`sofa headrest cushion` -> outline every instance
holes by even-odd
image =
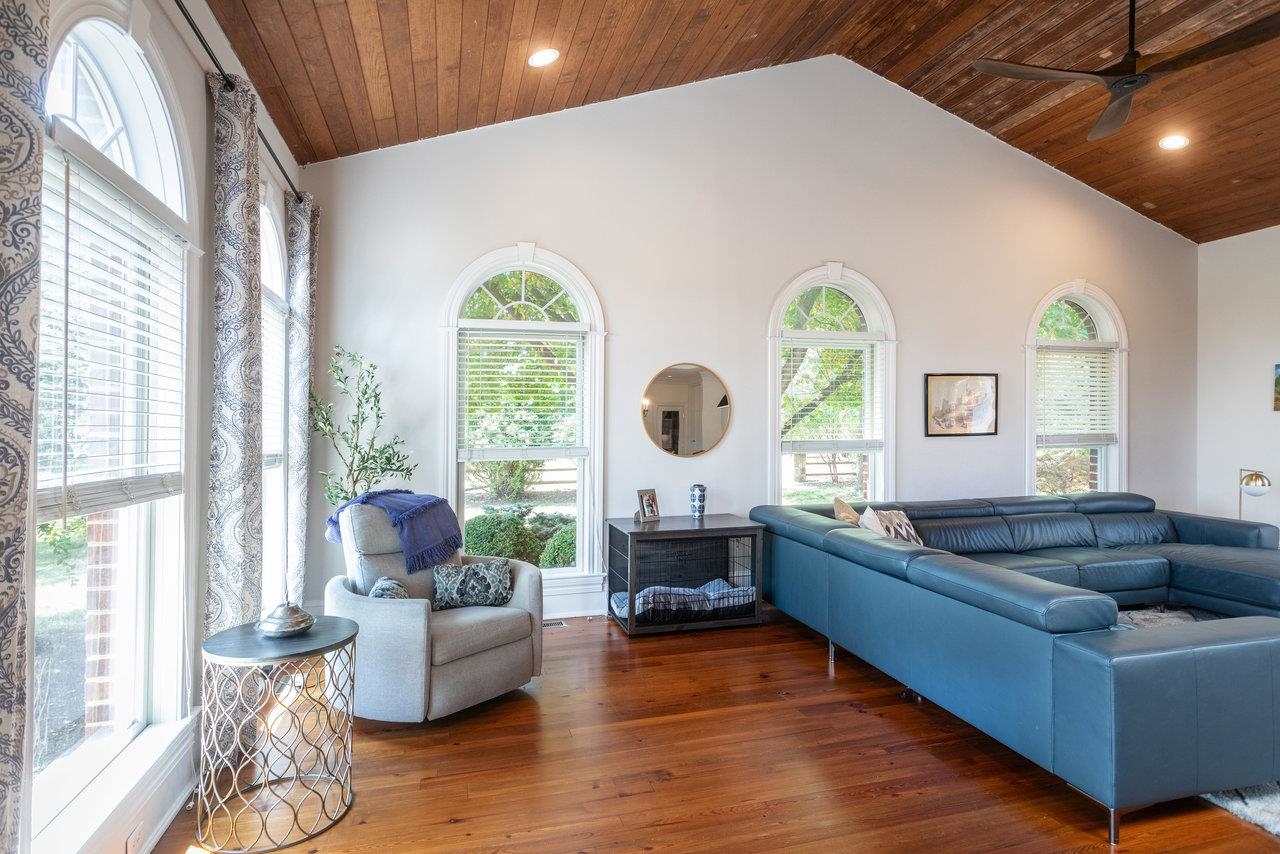
[[[1073,501],[1062,496],[1043,495],[1027,496],[1019,496],[1001,497],[984,499],[992,506],[996,514],[1008,516],[1037,513],[1060,512],[1074,512],[1075,506]]]
[[[988,517],[994,515],[994,511],[990,503],[981,499],[956,499],[933,501],[909,502],[901,504],[902,508],[913,522],[918,519],[935,519],[965,517]]]
[[[1138,512],[1132,513],[1107,512],[1086,515],[1093,526],[1099,548],[1112,548],[1127,545],[1147,545],[1178,542],[1177,531],[1168,515],[1161,512]]]
[[[1092,525],[1085,515],[1072,512],[1054,512],[1007,516],[1005,519],[1013,536],[1014,548],[1009,551],[1022,552],[1037,549],[1083,546],[1096,547],[1097,542]]]
[[[1142,513],[1154,511],[1156,506],[1154,499],[1134,493],[1122,492],[1093,492],[1066,496],[1074,502],[1076,512],[1092,514],[1111,513]]]
[[[916,519],[913,523],[924,544],[932,548],[959,554],[983,552],[1013,552],[1013,540],[1009,527],[1004,518],[997,516],[974,516],[976,517],[937,519]]]

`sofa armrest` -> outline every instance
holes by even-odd
[[[419,722],[425,719],[428,706],[431,654],[429,629],[430,603],[424,599],[395,599],[373,598],[351,592],[346,576],[337,576],[330,579],[325,588],[325,614],[353,619],[360,627],[356,642],[355,712],[358,716],[383,721]]]
[[[1180,541],[1189,544],[1270,549],[1276,549],[1280,544],[1280,529],[1270,524],[1207,516],[1175,511],[1165,511],[1167,516],[1171,519]]]
[[[533,676],[541,675],[542,665],[542,637],[543,603],[542,573],[539,568],[523,561],[511,560],[510,565],[512,569],[512,598],[505,607],[526,610],[532,618],[533,664]]]
[[[1054,633],[1084,632],[1115,626],[1118,610],[1116,601],[1107,595],[1063,585],[1025,574],[979,563],[956,554],[921,555],[910,563],[906,576],[912,584],[1039,630]]]
[[[1280,757],[1273,751],[1274,734],[1280,726],[1280,700],[1274,692],[1272,675],[1280,661],[1280,618],[1244,617],[1130,631],[1100,631],[1055,637],[1053,660],[1053,772],[1105,806],[1120,809],[1272,781],[1280,777]]]

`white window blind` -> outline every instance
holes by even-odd
[[[547,458],[547,448],[555,449],[556,457],[585,457],[587,453],[582,425],[583,357],[584,338],[581,334],[518,333],[461,330],[458,337],[458,461]]]
[[[264,296],[262,314],[262,338],[263,450],[264,467],[283,463],[285,426],[286,324],[285,310],[272,298]]]
[[[1036,447],[1082,447],[1111,445],[1118,442],[1118,351],[1113,347],[1104,346],[1092,347],[1040,345],[1036,351]]]
[[[884,449],[883,362],[878,343],[870,342],[842,345],[828,341],[807,343],[784,337],[780,357],[782,398],[781,427],[781,450],[783,454],[843,451],[878,451]]]
[[[139,503],[182,491],[185,242],[151,213],[88,168],[50,144],[46,150],[43,198],[37,458],[37,516],[40,521]]]

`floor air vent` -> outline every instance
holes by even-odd
[[[548,620],[543,621],[542,626],[544,629],[555,628],[562,628],[567,626],[564,620],[560,619]]]

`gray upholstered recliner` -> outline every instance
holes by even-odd
[[[325,613],[355,620],[360,628],[356,643],[355,715],[382,721],[417,721],[438,719],[521,687],[542,671],[542,579],[538,567],[512,559],[513,598],[502,607],[470,607],[433,611],[430,602],[434,592],[431,571],[407,573],[399,536],[382,509],[367,505],[351,505],[338,518],[348,575],[331,578],[325,590]],[[398,580],[408,589],[411,599],[368,598],[368,587],[383,575]],[[463,563],[481,562],[492,558],[460,557]]]

